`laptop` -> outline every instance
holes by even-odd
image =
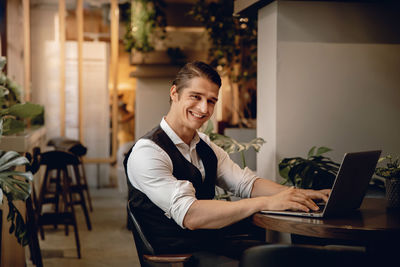
[[[344,214],[356,210],[360,207],[367,190],[369,182],[375,170],[381,151],[370,151],[350,153],[345,154],[334,182],[330,195],[326,204],[317,211],[311,211],[307,212],[301,211],[291,211],[287,210],[283,211],[271,211],[265,210],[260,212],[267,214],[288,215],[310,217],[319,217],[319,218]]]

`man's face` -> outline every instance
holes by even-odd
[[[179,123],[179,127],[192,130],[196,130],[201,127],[203,123],[209,119],[213,113],[215,105],[218,99],[219,87],[207,79],[199,77],[195,77],[190,81],[188,87],[182,89],[179,95],[174,86],[171,89],[172,108],[174,109],[176,116],[174,120]]]

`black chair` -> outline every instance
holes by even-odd
[[[128,201],[127,209],[128,213],[128,219],[130,222],[132,232],[136,247],[136,248],[140,263],[142,267],[149,266],[163,266],[170,265],[176,267],[180,266],[184,266],[184,263],[188,262],[192,256],[191,254],[169,255],[156,255],[153,248],[150,243],[147,239],[145,234],[140,225],[135,217],[134,212],[130,204],[130,201]]]
[[[334,247],[296,245],[274,244],[254,247],[246,250],[243,255],[240,263],[240,267],[290,267],[297,266],[318,267],[322,266],[327,267],[344,267],[365,266],[369,266],[366,252],[358,249],[354,249]]]
[[[65,225],[65,232],[68,236],[68,226],[72,225],[74,229],[78,258],[81,258],[80,246],[78,230],[74,207],[75,204],[80,204],[83,209],[88,227],[90,226],[90,221],[84,200],[82,191],[78,192],[80,199],[75,201],[73,197],[73,193],[77,193],[71,188],[71,177],[68,171],[68,166],[72,165],[75,175],[77,171],[77,166],[79,162],[78,158],[71,153],[60,151],[48,151],[40,154],[40,165],[46,167],[44,178],[42,182],[41,188],[39,196],[37,210],[38,224],[42,240],[44,237],[43,225]],[[55,211],[50,211],[42,212],[43,206],[48,203],[55,203]],[[54,179],[55,189],[51,190],[49,186],[51,179]],[[59,200],[60,196],[62,200],[62,211],[59,210]],[[56,171],[56,176],[52,177],[50,173]]]

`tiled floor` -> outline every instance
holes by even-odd
[[[111,188],[97,189],[93,188],[90,192],[92,196],[93,210],[90,214],[93,229],[88,232],[85,222],[83,213],[80,207],[76,207],[82,258],[78,260],[74,236],[71,226],[69,235],[65,237],[63,225],[56,230],[51,227],[47,227],[45,231],[45,240],[40,240],[44,267],[89,266],[97,267],[110,266],[116,266],[121,267],[128,266],[132,267],[136,266],[140,266],[131,232],[126,229],[126,194],[121,192],[116,188]],[[31,261],[27,259],[27,267],[34,266]],[[27,257],[29,259],[29,250],[27,249]]]

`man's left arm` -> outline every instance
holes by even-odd
[[[253,184],[253,187],[251,193],[251,197],[268,196],[276,194],[288,189],[289,187],[279,184],[273,181],[267,179],[257,178]],[[304,189],[294,189],[305,195],[309,198],[312,199],[317,199],[322,200],[326,202],[328,199],[331,190],[329,189],[318,190]]]

